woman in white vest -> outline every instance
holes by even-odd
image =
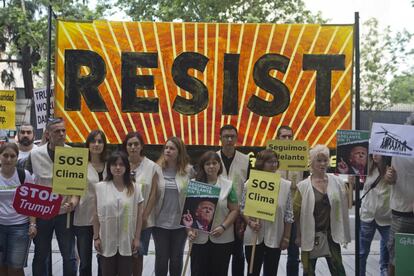
[[[184,227],[180,225],[181,216],[184,204],[187,186],[193,171],[189,164],[189,160],[185,146],[182,140],[177,137],[172,137],[167,140],[160,157],[157,162],[162,169],[163,178],[165,186],[165,191],[163,200],[160,211],[155,219],[155,226],[152,233],[154,239],[156,256],[155,261],[155,276],[167,276],[168,272],[170,276],[180,276],[182,271],[184,247],[186,242],[187,234]]]
[[[94,217],[93,228],[94,235],[93,237],[95,249],[101,254],[101,267],[103,276],[130,276],[132,273],[132,268],[133,264],[132,255],[137,252],[139,247],[142,221],[142,207],[143,199],[140,190],[131,178],[129,161],[127,155],[123,152],[116,151],[112,153],[107,162],[107,176],[105,181],[94,184],[95,194],[94,198],[96,213]]]
[[[364,186],[364,194],[366,194],[362,201],[361,207],[360,252],[360,275],[365,275],[366,271],[366,262],[370,251],[370,247],[376,230],[378,230],[381,236],[380,247],[380,267],[381,275],[388,275],[389,252],[387,247],[391,222],[390,193],[391,188],[385,180],[384,177],[387,168],[387,164],[391,166],[391,157],[378,155],[369,155],[369,164],[370,164],[367,177]]]
[[[276,208],[276,220],[273,222],[252,218],[244,216],[247,226],[244,236],[244,240],[246,256],[246,260],[249,265],[252,252],[253,245],[256,241],[256,249],[254,259],[253,271],[251,275],[259,276],[263,264],[264,276],[270,276],[277,275],[278,267],[281,251],[287,249],[290,240],[291,226],[293,222],[293,208],[290,188],[291,182],[281,178],[278,199],[278,205]],[[268,149],[259,152],[256,158],[255,169],[275,173],[279,167],[279,163],[277,155],[273,150]]]
[[[191,276],[223,276],[227,275],[230,258],[233,246],[234,236],[233,224],[239,213],[238,201],[236,191],[232,188],[232,182],[220,176],[223,170],[222,164],[219,155],[212,151],[207,151],[200,158],[198,170],[196,176],[196,180],[202,182],[220,187],[220,193],[210,233],[205,232],[194,229],[188,229],[188,238],[193,242],[191,257]]]
[[[140,247],[138,252],[134,255],[133,276],[141,276],[143,268],[143,256],[148,254],[148,248],[155,217],[159,210],[162,202],[164,190],[162,178],[161,168],[154,162],[144,156],[143,148],[144,146],[144,140],[139,132],[131,132],[126,135],[121,148],[127,153],[131,168],[131,172],[141,192],[144,199],[143,206],[142,229]]]
[[[305,275],[315,275],[315,269],[317,258],[322,257],[326,258],[331,274],[345,276],[345,271],[342,261],[340,245],[350,242],[350,232],[346,188],[344,182],[338,177],[332,174],[327,174],[327,170],[329,165],[329,149],[323,145],[317,145],[310,150],[310,163],[311,175],[306,179],[298,183],[294,201],[294,208],[295,220],[298,222],[296,244],[301,247],[303,270]]]
[[[86,139],[85,147],[89,149],[89,158],[87,174],[88,188],[86,191],[85,195],[80,198],[80,201],[75,210],[74,219],[74,231],[77,242],[77,248],[80,259],[79,272],[80,276],[85,276],[92,275],[92,261],[93,227],[93,220],[95,212],[95,208],[93,200],[94,196],[94,192],[93,185],[104,180],[106,177],[105,165],[106,159],[106,152],[107,142],[105,134],[100,130],[92,130]],[[100,270],[99,263],[99,255],[97,255],[98,259],[98,274]]]

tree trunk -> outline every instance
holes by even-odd
[[[21,52],[22,59],[21,62],[22,71],[24,84],[25,94],[26,98],[32,98],[33,96],[33,81],[32,72],[31,55],[31,51],[30,46],[26,45],[22,47]]]

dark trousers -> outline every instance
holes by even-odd
[[[123,256],[118,253],[120,252],[117,252],[115,256],[109,257],[100,256],[101,265],[102,273],[103,276],[131,276],[132,274],[132,267],[133,257],[131,256]]]
[[[185,244],[187,238],[187,234],[185,228],[181,228],[172,230],[156,227],[154,227],[152,234],[154,239],[155,249],[155,276],[167,276],[168,272],[170,276],[180,276],[182,271],[183,263],[183,256]]]
[[[244,265],[245,263],[244,256],[243,239],[239,238],[238,232],[237,234],[236,231],[236,227],[234,227],[235,234],[234,235],[235,238],[233,246],[232,257],[232,275],[236,276],[239,275],[244,275]]]
[[[273,248],[267,247],[264,243],[260,243],[262,244],[256,245],[256,249],[254,259],[253,269],[253,273],[251,274],[248,273],[247,275],[252,276],[260,276],[260,272],[263,263],[263,276],[272,276],[277,275],[278,267],[281,251],[279,248]],[[248,268],[249,268],[252,251],[253,246],[245,246],[246,260],[248,264]]]
[[[291,230],[291,234],[289,242],[288,251],[287,263],[286,267],[287,275],[292,276],[298,276],[299,272],[299,247],[295,244],[296,234],[296,227],[297,227],[296,223],[293,223],[292,226]]]
[[[231,254],[233,246],[233,242],[229,243],[219,244],[213,243],[209,240],[204,244],[193,244],[192,248],[191,257],[191,276],[227,276],[228,272],[228,268]]]
[[[79,273],[80,276],[92,276],[92,257],[93,235],[93,226],[73,226],[77,242],[77,248],[79,255],[80,260]]]
[[[37,234],[34,240],[35,247],[34,252],[34,256],[32,266],[32,270],[33,276],[49,276],[50,255],[51,251],[51,244],[53,236],[53,232],[55,232],[60,252],[61,252],[63,264],[63,276],[76,276],[77,272],[77,267],[75,253],[75,237],[73,231],[73,211],[71,214],[71,219],[70,228],[66,228],[67,214],[62,214],[48,220],[37,218]]]

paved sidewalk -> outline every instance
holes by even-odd
[[[380,274],[379,265],[379,240],[373,240],[371,247],[371,253],[368,259],[367,266],[367,276],[376,276]],[[355,260],[354,255],[355,245],[353,240],[348,246],[346,250],[342,248],[342,253],[343,261],[347,275],[355,275]],[[59,276],[63,275],[62,270],[62,261],[56,239],[53,239],[53,244],[52,248],[53,274],[55,276]],[[143,275],[148,276],[155,275],[154,271],[155,253],[153,241],[151,239],[149,250],[149,255],[144,258],[144,270]],[[316,275],[330,275],[325,259],[319,259],[316,268]],[[279,266],[278,275],[286,275],[286,264],[287,258],[286,251],[283,251],[280,259]],[[32,243],[29,253],[28,266],[25,270],[25,276],[32,276],[31,266],[33,257],[33,251],[34,247]],[[94,256],[93,261],[93,275],[97,275],[97,266],[96,259]],[[186,275],[190,275],[189,269],[188,267]],[[187,256],[187,250],[188,246],[186,246],[185,257]],[[302,275],[302,270],[300,267],[300,275]],[[228,275],[232,275],[230,270]]]

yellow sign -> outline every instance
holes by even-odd
[[[279,174],[255,170],[250,170],[250,177],[248,181],[246,189],[247,189],[245,201],[244,215],[252,217],[266,220],[274,222],[276,218],[276,212],[277,208],[280,185],[280,180],[281,178]]]
[[[162,22],[118,22],[104,21],[82,22],[59,20],[57,24],[55,115],[65,118],[68,142],[84,142],[91,129],[102,129],[110,143],[121,143],[127,132],[139,130],[147,144],[163,144],[170,136],[179,136],[187,145],[220,145],[219,130],[225,124],[233,124],[238,130],[239,146],[264,146],[267,140],[275,139],[278,126],[289,125],[296,130],[297,140],[308,140],[310,144],[325,144],[335,148],[336,130],[351,128],[353,49],[354,25],[196,23]]]
[[[87,175],[88,153],[88,149],[84,148],[56,147],[53,175],[53,192],[62,195],[84,195],[87,188]]]
[[[0,129],[16,130],[15,129],[15,120],[16,100],[16,92],[14,91],[8,91],[0,90]]]
[[[308,151],[309,147],[307,141],[291,140],[272,140],[267,142],[267,148],[273,150],[277,153],[279,162],[279,169],[286,171],[304,171],[308,170]]]

